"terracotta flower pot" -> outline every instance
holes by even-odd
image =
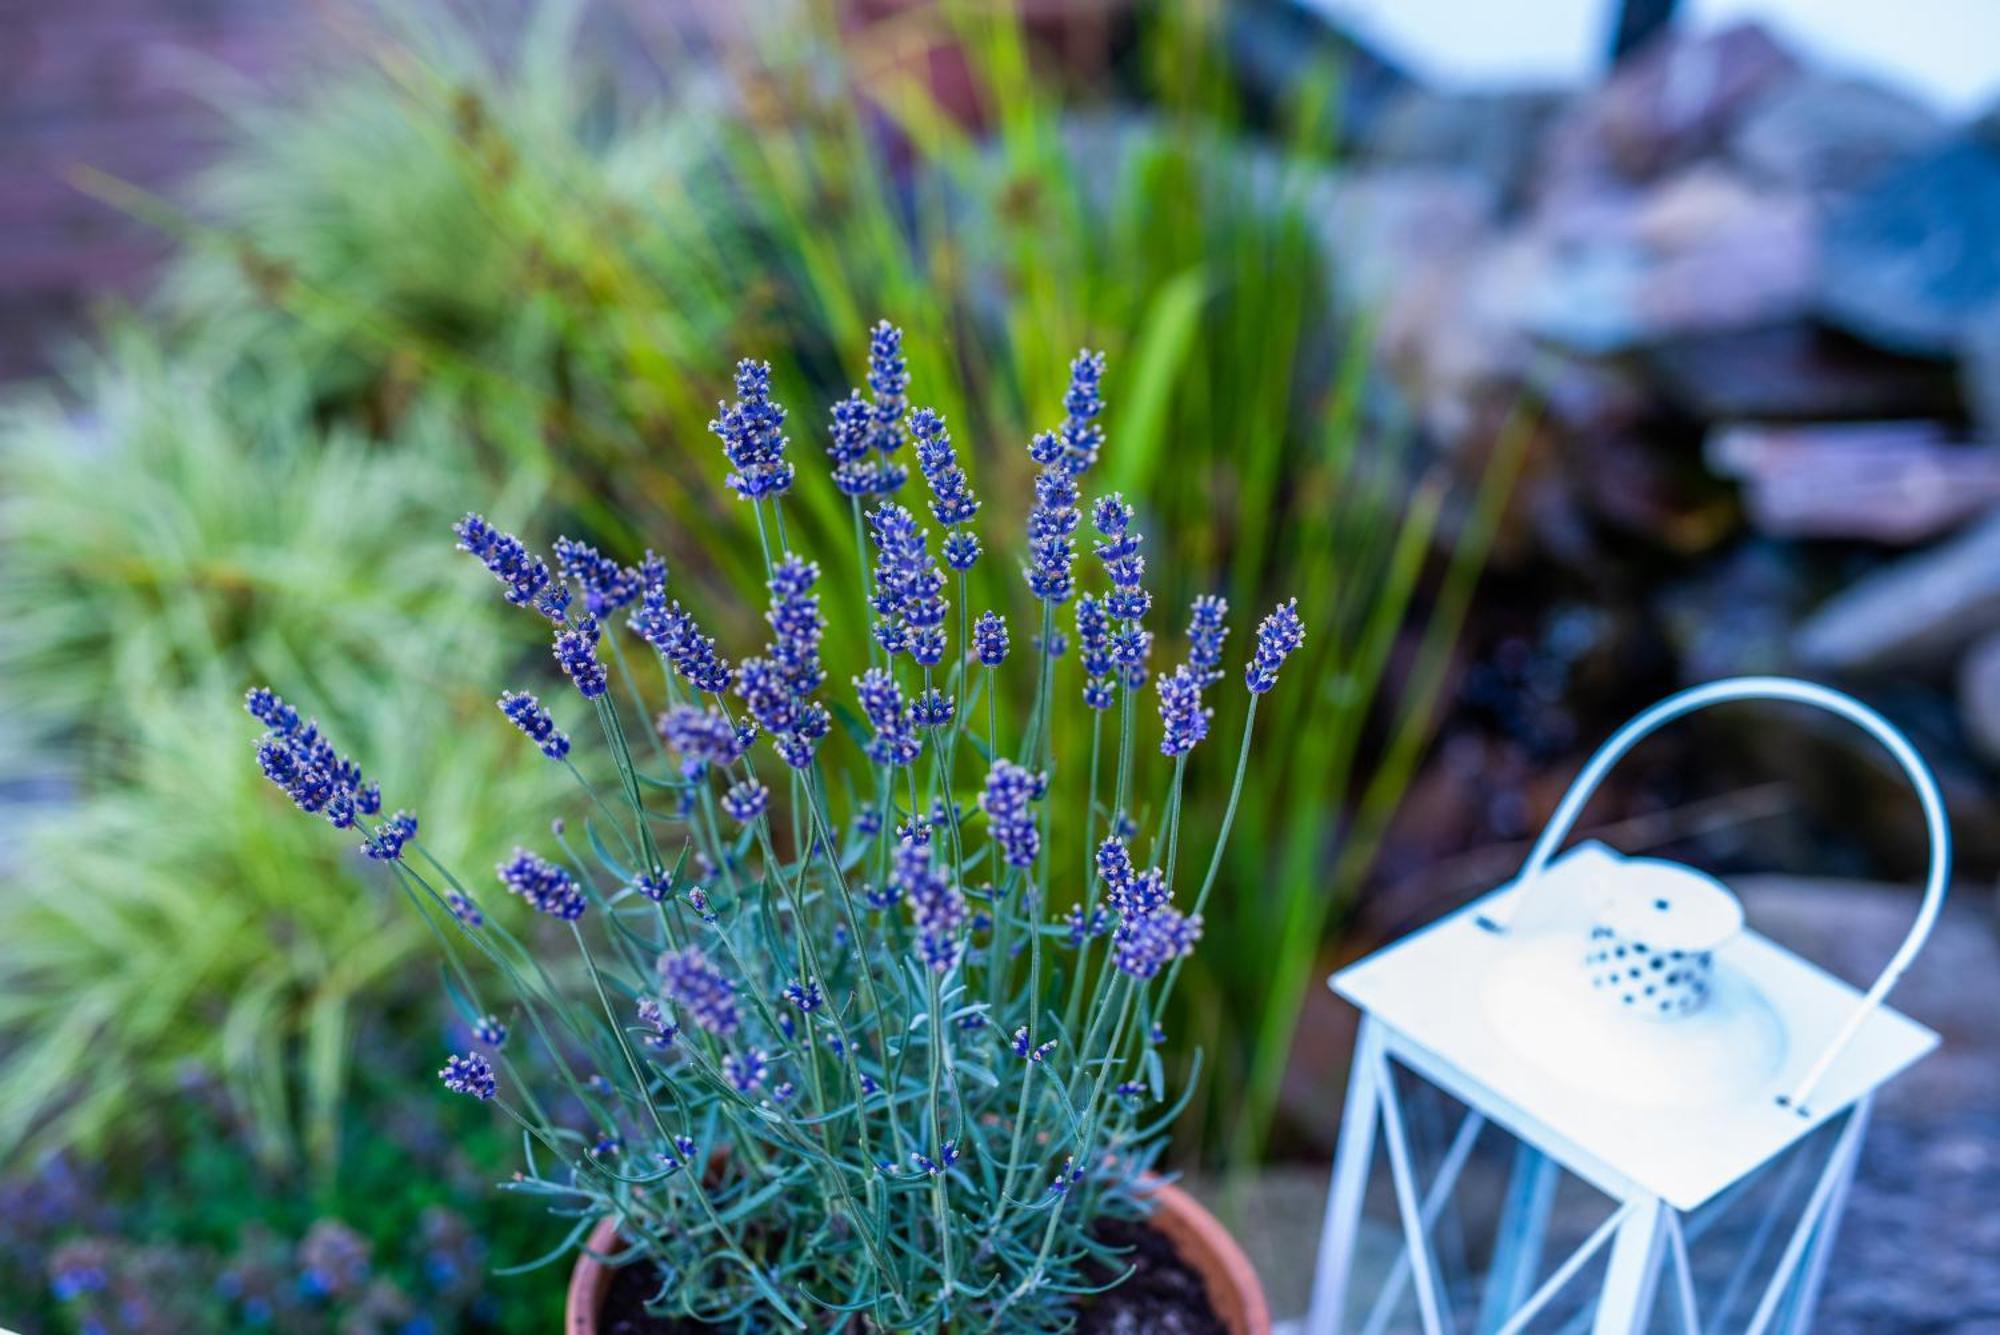
[[[1181,1188],[1161,1183],[1152,1189],[1156,1209],[1149,1224],[1168,1239],[1181,1259],[1201,1277],[1213,1309],[1232,1335],[1270,1335],[1271,1321],[1267,1303],[1255,1271],[1236,1241],[1216,1218]],[[588,1252],[579,1256],[572,1272],[566,1306],[565,1335],[599,1335],[598,1315],[616,1272],[589,1253],[608,1254],[617,1250],[617,1220],[606,1217],[589,1235]]]

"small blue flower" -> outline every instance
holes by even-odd
[[[363,844],[363,848],[369,858],[380,861],[395,861],[401,858],[404,846],[417,835],[418,823],[416,815],[406,810],[400,810],[377,826],[373,836]]]
[[[1189,665],[1198,675],[1202,689],[1221,680],[1223,675],[1220,664],[1228,629],[1226,623],[1228,604],[1222,597],[1203,596],[1195,599],[1191,607],[1189,634]]]
[[[979,503],[971,493],[964,471],[959,465],[943,417],[931,408],[921,408],[910,414],[908,429],[914,441],[919,465],[932,494],[931,511],[937,522],[949,527],[970,523],[978,513]]]
[[[476,928],[483,926],[485,921],[483,913],[472,900],[456,890],[447,890],[443,896],[454,917],[465,927]]]
[[[505,1045],[509,1034],[508,1027],[495,1016],[485,1015],[474,1021],[471,1027],[473,1036],[477,1042],[489,1048],[498,1049]]]
[[[872,329],[867,380],[872,395],[873,425],[871,444],[885,460],[899,451],[904,439],[902,424],[907,405],[908,371],[902,349],[903,335],[900,329],[883,319]],[[893,490],[902,484],[905,471],[896,465]]]
[[[991,610],[982,613],[975,623],[972,636],[975,653],[980,663],[989,668],[998,666],[1005,662],[1009,649],[1009,640],[1007,624],[1002,616]]]
[[[724,1076],[739,1093],[749,1093],[763,1083],[768,1073],[767,1054],[761,1049],[754,1048],[741,1055],[733,1053],[725,1054],[722,1060],[721,1067]]]
[[[733,468],[725,483],[743,499],[756,501],[766,496],[781,496],[792,486],[793,466],[784,458],[788,442],[783,433],[785,411],[770,398],[770,365],[745,359],[738,363],[735,379],[737,403],[719,406],[719,416],[708,427],[718,437]]]
[[[1062,466],[1074,477],[1079,477],[1096,461],[1104,440],[1104,430],[1093,421],[1103,409],[1100,385],[1105,366],[1104,354],[1087,350],[1080,351],[1071,362],[1071,379],[1064,401],[1066,417],[1060,432]]]
[[[993,763],[978,804],[986,814],[993,839],[999,845],[1007,865],[1019,868],[1032,866],[1040,852],[1040,835],[1029,804],[1041,798],[1046,791],[1047,775],[1034,773],[1002,757]]]
[[[263,723],[274,733],[288,735],[297,731],[301,720],[297,711],[269,688],[257,687],[246,692],[245,707],[252,717]]]
[[[680,950],[662,953],[657,962],[657,969],[667,996],[679,1006],[705,1031],[724,1037],[734,1034],[740,1023],[733,984],[712,965],[699,947],[690,945]]]
[[[1171,675],[1163,675],[1156,680],[1159,713],[1164,727],[1160,748],[1163,755],[1173,757],[1184,756],[1206,737],[1213,710],[1202,705],[1200,696],[1202,677],[1198,670],[1183,663]]]
[[[963,933],[968,914],[964,896],[945,873],[934,866],[930,845],[906,841],[897,848],[892,875],[911,908],[912,920],[917,929],[919,958],[936,973],[948,973],[962,958],[965,945]]]
[[[1246,687],[1253,693],[1266,693],[1275,686],[1279,669],[1284,661],[1302,645],[1305,630],[1297,612],[1295,598],[1277,606],[1258,626],[1256,648],[1245,670]]]
[[[643,1036],[643,1041],[647,1047],[656,1052],[664,1052],[671,1048],[679,1033],[679,1026],[668,1020],[657,1000],[651,997],[641,997],[636,1006],[637,1019],[653,1031]]]
[[[877,614],[876,637],[887,653],[907,652],[922,666],[935,666],[942,662],[945,651],[944,625],[949,605],[942,595],[944,576],[928,552],[928,537],[905,508],[887,502],[868,514],[868,527],[879,556],[874,573],[875,591],[869,603]]]
[[[559,571],[564,579],[574,583],[583,594],[587,614],[600,619],[634,601],[641,595],[644,580],[638,570],[622,566],[601,554],[592,546],[560,536],[554,546]]]
[[[1026,577],[1032,594],[1039,600],[1058,605],[1068,600],[1074,591],[1075,530],[1079,522],[1075,478],[1058,465],[1049,465],[1037,477],[1035,485],[1037,504],[1028,517],[1029,555]]]
[[[654,647],[681,678],[699,691],[715,694],[727,688],[732,677],[727,664],[716,654],[714,638],[701,635],[692,616],[666,597],[667,572],[664,563],[650,553],[641,567],[643,590],[639,607],[628,617],[628,625],[639,637]]]
[[[911,718],[916,727],[927,729],[936,729],[949,725],[955,713],[955,700],[936,688],[931,688],[921,694],[912,707]]]
[[[946,1171],[955,1164],[959,1156],[956,1140],[945,1140],[938,1149],[934,1158],[917,1151],[911,1153],[910,1158],[913,1165],[926,1176],[935,1177]]]
[[[797,981],[789,982],[782,990],[782,996],[804,1014],[812,1014],[824,1006],[824,996],[817,979],[809,979],[802,983]]]
[[[1028,1028],[1020,1025],[1013,1034],[1010,1046],[1015,1055],[1025,1061],[1036,1063],[1042,1062],[1057,1048],[1057,1040],[1051,1039],[1039,1045],[1032,1044]]]
[[[735,784],[722,794],[721,803],[724,812],[740,823],[747,824],[761,816],[768,805],[769,791],[767,786],[754,780],[746,779]]]
[[[608,687],[608,673],[597,657],[600,628],[595,618],[587,616],[573,627],[566,627],[557,631],[553,644],[553,653],[560,668],[584,698],[592,699],[603,694]]]
[[[1081,1169],[1075,1166],[1074,1156],[1066,1156],[1064,1164],[1055,1175],[1048,1189],[1051,1196],[1060,1197],[1066,1195],[1070,1188],[1082,1179],[1083,1173]]]
[[[498,878],[510,892],[520,896],[535,910],[560,920],[573,921],[581,917],[587,907],[587,897],[567,870],[525,849],[517,848],[509,859],[497,867]]]
[[[875,731],[865,750],[872,761],[893,766],[904,766],[913,762],[921,752],[921,741],[914,727],[901,689],[887,670],[872,667],[854,681],[863,713]]]
[[[570,748],[570,738],[556,728],[552,717],[533,694],[522,692],[507,692],[502,695],[497,703],[502,712],[521,732],[538,745],[544,754],[551,759],[560,760],[566,757]]]
[[[448,1090],[469,1095],[483,1101],[493,1099],[497,1092],[497,1083],[491,1063],[482,1055],[472,1053],[461,1056],[457,1055],[450,1056],[445,1066],[440,1072],[440,1078]]]
[[[656,729],[671,753],[679,759],[681,775],[692,782],[704,778],[711,766],[726,768],[741,758],[755,732],[732,725],[719,709],[688,704],[670,707],[656,718]]]

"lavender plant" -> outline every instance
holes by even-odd
[[[1179,967],[1195,948],[1246,772],[1257,704],[1304,633],[1292,602],[1265,618],[1243,676],[1251,696],[1229,804],[1193,893],[1181,864],[1182,787],[1213,714],[1203,695],[1222,686],[1226,605],[1210,596],[1192,607],[1185,663],[1151,679],[1145,562],[1131,509],[1113,495],[1091,506],[1097,563],[1078,569],[1079,492],[1104,446],[1101,354],[1075,358],[1062,422],[1028,446],[1039,469],[1021,573],[1041,618],[1033,656],[1012,656],[1004,613],[965,606],[979,504],[938,412],[910,405],[900,333],[884,323],[872,335],[869,390],[835,405],[829,459],[866,535],[854,569],[872,616],[870,666],[840,692],[825,680],[820,566],[790,548],[784,507],[795,470],[766,367],[746,360],[714,423],[737,499],[751,507],[768,574],[770,642],[731,664],[676,599],[657,556],[629,568],[578,542],[558,541],[556,568],[475,513],[457,524],[458,544],[494,574],[507,601],[549,622],[554,661],[571,689],[559,701],[509,689],[497,712],[578,783],[578,812],[497,864],[497,884],[548,921],[530,941],[481,905],[493,886],[433,858],[416,814],[397,810],[315,724],[267,689],[250,693],[260,768],[302,810],[356,833],[436,934],[476,1048],[445,1056],[441,1082],[518,1125],[527,1164],[511,1185],[574,1220],[560,1257],[606,1215],[618,1219],[623,1260],[652,1263],[655,1312],[741,1329],[822,1325],[831,1311],[883,1328],[1056,1329],[1070,1323],[1079,1297],[1125,1269],[1095,1225],[1147,1213],[1147,1184],[1173,1113],[1155,1044]],[[1088,868],[1054,867],[1049,775],[1073,758],[1052,724],[1052,693],[1068,670],[1055,614],[1075,598],[1081,688],[1092,708],[1091,802],[1065,839],[1091,847]],[[940,542],[893,496],[907,473],[889,459],[911,439]],[[1003,719],[997,673],[1024,660],[1036,683],[1026,718]],[[820,752],[835,739],[857,747],[871,783],[852,795]],[[1150,690],[1162,725],[1162,773],[1137,756],[1138,710]],[[619,618],[661,671],[637,670],[617,639]],[[1115,765],[1099,765],[1103,720],[1116,712]],[[585,757],[585,731],[602,735],[603,763]],[[1098,569],[1109,589],[1078,594]]]

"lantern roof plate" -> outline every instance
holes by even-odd
[[[1551,894],[1533,896],[1543,922],[1519,921],[1500,934],[1481,923],[1511,918],[1523,888],[1515,881],[1347,968],[1330,980],[1334,990],[1388,1027],[1393,1055],[1616,1196],[1642,1191],[1689,1211],[1747,1175],[1925,1055],[1938,1043],[1935,1032],[1884,1006],[1867,1015],[1802,1108],[1780,1101],[1832,1042],[1862,996],[1859,991],[1750,929],[1740,932],[1716,951],[1716,962],[1753,988],[1767,1021],[1775,1016],[1778,1039],[1768,1061],[1748,1084],[1718,1083],[1714,1098],[1667,1105],[1589,1079],[1562,1077],[1561,1052],[1535,1061],[1522,1052],[1536,1037],[1507,1032],[1490,1001],[1488,982],[1521,946],[1523,930],[1548,929]],[[1632,861],[1599,844],[1586,841],[1543,872],[1593,894]],[[1645,1033],[1672,1030],[1670,1023],[1635,1030],[1633,1041],[1644,1052]],[[1585,981],[1576,1004],[1587,1008],[1596,1002]]]

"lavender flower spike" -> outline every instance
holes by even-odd
[[[587,906],[587,897],[568,871],[524,849],[517,848],[509,859],[497,868],[498,878],[509,891],[520,896],[535,910],[564,921],[573,921],[581,917]]]
[[[994,762],[978,803],[988,819],[993,839],[1000,846],[1006,865],[1019,868],[1032,866],[1040,851],[1040,836],[1028,803],[1041,799],[1046,791],[1047,778],[1003,758]]]
[[[1213,711],[1201,704],[1201,677],[1199,670],[1183,663],[1170,675],[1163,675],[1157,679],[1159,713],[1163,724],[1163,734],[1160,748],[1163,755],[1177,757],[1185,755],[1206,737]]]
[[[491,1063],[483,1055],[472,1053],[461,1056],[451,1055],[439,1075],[446,1089],[485,1101],[493,1099],[497,1092],[497,1083]]]
[[[555,727],[552,717],[533,694],[522,692],[507,692],[502,695],[497,703],[504,715],[550,759],[563,760],[570,750],[570,738]]]
[[[974,625],[972,633],[974,651],[980,663],[989,668],[1000,666],[1005,660],[1009,651],[1008,629],[1004,618],[994,611],[982,612]]]
[[[870,760],[893,766],[904,766],[914,762],[921,750],[921,741],[914,727],[903,693],[890,672],[880,668],[872,668],[854,680],[863,713],[876,732],[865,748]]]
[[[689,946],[680,950],[663,953],[657,960],[657,969],[665,992],[701,1029],[725,1038],[735,1032],[741,1022],[735,999],[735,986],[712,965],[698,946]]]
[[[1196,598],[1191,607],[1189,633],[1189,665],[1199,677],[1202,689],[1219,681],[1223,675],[1220,664],[1228,629],[1225,621],[1229,606],[1224,598],[1210,595]]]
[[[1073,477],[1080,477],[1096,460],[1104,442],[1104,430],[1093,421],[1104,408],[1099,389],[1105,363],[1104,354],[1087,350],[1080,351],[1071,362],[1071,381],[1064,400],[1066,418],[1059,434],[1062,452],[1062,467]]]
[[[1303,644],[1304,627],[1298,615],[1295,598],[1277,606],[1258,626],[1256,648],[1245,670],[1246,687],[1254,694],[1267,693],[1275,686],[1280,665]]]
[[[701,635],[693,617],[684,611],[676,600],[670,603],[666,596],[667,571],[664,563],[650,553],[642,566],[643,591],[640,605],[627,620],[632,631],[656,649],[678,675],[699,691],[714,694],[726,689],[732,677],[728,665],[716,653],[713,638]]]
[[[564,620],[569,598],[567,587],[553,582],[546,562],[534,556],[518,538],[494,528],[478,513],[467,513],[454,527],[459,547],[478,558],[504,587],[506,600],[514,605],[533,607],[558,624]]]
[[[941,415],[926,407],[912,412],[908,428],[915,441],[919,466],[932,492],[931,511],[936,521],[949,529],[942,548],[948,565],[957,570],[969,569],[979,554],[977,538],[969,532],[956,527],[970,523],[980,510],[979,502],[973,497]]]
[[[909,377],[902,351],[903,334],[900,329],[882,319],[871,332],[868,382],[873,398],[873,427],[870,444],[887,460],[899,450],[903,441],[902,422],[906,408]],[[893,469],[894,482],[884,489],[892,491],[901,486],[906,474],[902,467],[885,462],[884,469]]]
[[[587,616],[572,627],[564,627],[555,634],[552,650],[558,665],[584,698],[593,699],[604,694],[608,686],[608,671],[597,658],[600,629],[595,617]]]
[[[963,929],[969,916],[964,896],[945,873],[933,866],[931,846],[906,839],[896,851],[892,877],[911,906],[912,918],[918,933],[918,953],[927,967],[940,974],[949,972],[962,958],[964,949]]]
[[[767,496],[782,496],[792,485],[794,471],[784,454],[789,443],[783,433],[784,410],[770,398],[770,365],[746,359],[738,363],[735,379],[736,403],[719,407],[719,417],[710,423],[710,431],[721,440],[725,454],[733,468],[725,483],[742,498],[755,502]]]

